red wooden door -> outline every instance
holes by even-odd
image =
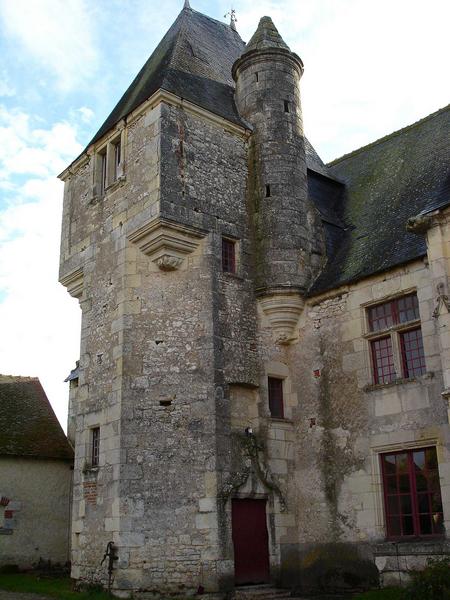
[[[269,582],[269,564],[268,535],[266,521],[266,501],[250,499],[232,499],[232,535],[234,548],[235,580],[236,585],[265,583]]]

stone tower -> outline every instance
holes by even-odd
[[[76,448],[73,509],[72,574],[75,579],[106,582],[106,570],[100,563],[108,541],[114,541],[118,558],[114,565],[114,589],[122,595],[137,589],[167,594],[228,591],[234,587],[238,552],[234,536],[246,524],[245,511],[250,510],[260,524],[261,571],[257,576],[241,573],[241,582],[276,581],[280,572],[280,544],[296,542],[295,490],[288,491],[294,468],[292,423],[272,419],[267,400],[267,374],[284,379],[285,418],[292,418],[295,402],[286,361],[277,340],[286,343],[292,338],[322,243],[316,215],[307,198],[306,167],[298,85],[303,63],[286,47],[269,18],[264,18],[247,48],[234,28],[195,12],[188,3],[82,155],[61,176],[65,183],[60,279],[83,308],[78,387],[72,387],[69,431]],[[262,325],[258,302],[266,316]]]
[[[236,102],[240,113],[253,127],[249,148],[249,202],[254,221],[256,273],[256,291],[263,309],[274,323],[278,339],[288,341],[303,305],[303,297],[317,272],[323,255],[323,232],[317,211],[308,197],[307,172],[300,95],[300,79],[303,73],[303,64],[300,58],[290,50],[279,34],[270,17],[263,17],[242,55],[233,66],[233,76],[236,82]]]

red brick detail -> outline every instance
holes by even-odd
[[[13,511],[11,510],[5,510],[4,514],[4,518],[6,519],[10,519],[13,518]]]
[[[84,498],[88,504],[96,505],[97,497],[97,482],[84,482],[83,485]]]

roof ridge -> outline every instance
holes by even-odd
[[[14,381],[39,381],[39,378],[35,376],[29,376],[11,375],[0,373],[0,383],[4,383]]]
[[[386,135],[363,146],[341,156],[325,164],[327,167],[331,167],[355,155],[387,140],[395,137],[425,122],[450,109],[450,104],[445,106],[414,122]]]

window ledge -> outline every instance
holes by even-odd
[[[123,175],[119,177],[116,180],[106,187],[104,196],[114,191],[126,182],[126,177],[127,176]]]
[[[408,378],[399,378],[394,381],[389,383],[379,384],[370,384],[366,385],[363,389],[364,392],[371,392],[381,390],[388,388],[410,383],[419,383],[426,380],[432,379],[435,373],[430,371],[420,376]]]
[[[407,539],[400,539],[396,540],[392,539],[374,544],[374,552],[375,556],[385,555],[425,555],[446,553],[450,552],[450,545],[444,534],[435,536],[419,537]]]
[[[232,280],[243,281],[244,279],[242,276],[237,273],[234,273],[226,271],[222,271],[222,275],[223,275],[225,279]]]
[[[289,426],[291,426],[294,424],[292,419],[284,418],[273,417],[269,417],[269,422],[275,424],[285,424]]]

